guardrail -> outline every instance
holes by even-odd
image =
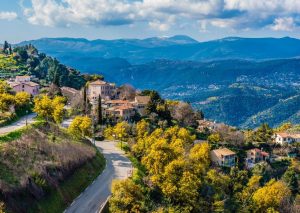
[[[109,203],[110,195],[106,200],[101,206],[98,212],[99,213],[109,213]]]

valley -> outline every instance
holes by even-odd
[[[299,54],[300,40],[286,37],[281,39],[269,38],[239,38],[235,37],[205,42],[199,42],[187,36],[176,36],[168,38],[152,38],[141,40],[136,39],[106,40],[97,40],[91,41],[83,39],[60,38],[54,39],[43,39],[25,42],[32,43],[44,52],[56,57],[64,63],[85,73],[95,73],[104,75],[106,79],[121,84],[130,84],[139,89],[154,89],[159,91],[164,98],[181,100],[191,102],[196,109],[203,110],[208,119],[226,123],[241,128],[250,128],[257,127],[261,122],[266,122],[273,126],[280,125],[283,121],[299,122],[298,98],[292,98],[299,95],[300,83],[300,63]],[[286,103],[294,106],[293,110],[285,111]],[[283,109],[276,112],[275,109]]]

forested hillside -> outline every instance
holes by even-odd
[[[13,77],[17,75],[34,75],[42,81],[41,83],[54,83],[59,86],[68,86],[73,87],[78,89],[82,87],[85,83],[84,79],[79,72],[60,63],[57,59],[50,57],[43,53],[39,53],[39,51],[32,45],[19,46],[14,48],[10,47],[12,46],[6,42],[5,42],[2,49],[0,49],[0,78],[6,78]]]

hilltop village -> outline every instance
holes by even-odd
[[[102,75],[83,74],[69,67],[60,64],[57,60],[38,52],[32,45],[13,48],[5,42],[0,55],[0,142],[1,146],[0,157],[2,161],[0,165],[0,211],[25,212],[28,207],[33,212],[41,212],[48,204],[59,212],[67,208],[80,193],[103,171],[105,162],[101,149],[96,149],[101,143],[116,143],[120,150],[123,150],[133,166],[127,179],[113,181],[110,200],[105,203],[110,212],[298,212],[300,203],[299,190],[299,165],[300,125],[285,123],[275,128],[270,128],[266,123],[255,129],[241,129],[206,119],[203,111],[194,109],[188,102],[163,99],[158,92],[151,90],[139,90],[129,85],[117,85],[106,81]],[[18,122],[26,117],[26,125]],[[73,186],[68,188],[63,184],[68,183]],[[30,119],[31,125],[28,118],[31,114],[34,118]],[[83,186],[74,191],[77,186]]]

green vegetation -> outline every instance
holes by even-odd
[[[63,212],[74,199],[100,175],[105,166],[105,160],[102,154],[97,152],[96,156],[91,160],[79,168],[56,188],[52,188],[47,194],[47,196],[40,201],[36,202],[34,206],[28,212],[42,212],[46,213],[59,212]]]
[[[109,202],[110,212],[201,212],[293,212],[297,208],[294,202],[295,196],[298,191],[298,185],[297,172],[298,164],[293,164],[289,161],[277,161],[273,163],[257,164],[252,171],[244,170],[243,162],[239,162],[238,166],[230,168],[220,168],[212,164],[209,153],[212,147],[227,147],[236,152],[239,159],[244,159],[246,150],[254,147],[249,143],[257,141],[258,146],[268,147],[272,145],[271,137],[273,130],[266,124],[262,124],[261,127],[249,133],[247,140],[242,137],[244,133],[230,127],[222,125],[208,136],[209,143],[205,142],[198,144],[193,144],[196,137],[187,129],[178,126],[160,127],[146,120],[142,120],[132,127],[124,122],[118,124],[114,127],[108,127],[105,131],[105,137],[116,137],[119,130],[119,139],[123,138],[126,143],[122,143],[122,147],[135,168],[131,179],[113,182],[112,197]]]
[[[0,78],[7,78],[14,77],[18,75],[34,75],[39,78],[42,84],[49,84],[53,83],[59,86],[67,86],[79,89],[84,85],[86,81],[82,75],[77,71],[73,69],[67,67],[61,64],[55,59],[38,52],[38,51],[33,45],[19,46],[12,49],[9,44],[8,47],[4,47],[4,48],[0,54]]]
[[[30,212],[50,211],[54,209],[60,212],[77,196],[84,190],[86,186],[100,174],[104,167],[105,161],[102,155],[96,151],[89,141],[81,138],[75,138],[67,133],[68,132],[49,122],[38,122],[26,128],[22,129],[9,134],[1,138],[2,142],[7,142],[0,144],[0,177],[2,194],[1,199],[4,199],[6,207],[9,211],[18,212],[26,209]]]
[[[20,138],[21,137],[23,133],[28,131],[28,128],[23,128],[16,130],[4,135],[0,135],[0,143],[5,143],[13,141]]]

